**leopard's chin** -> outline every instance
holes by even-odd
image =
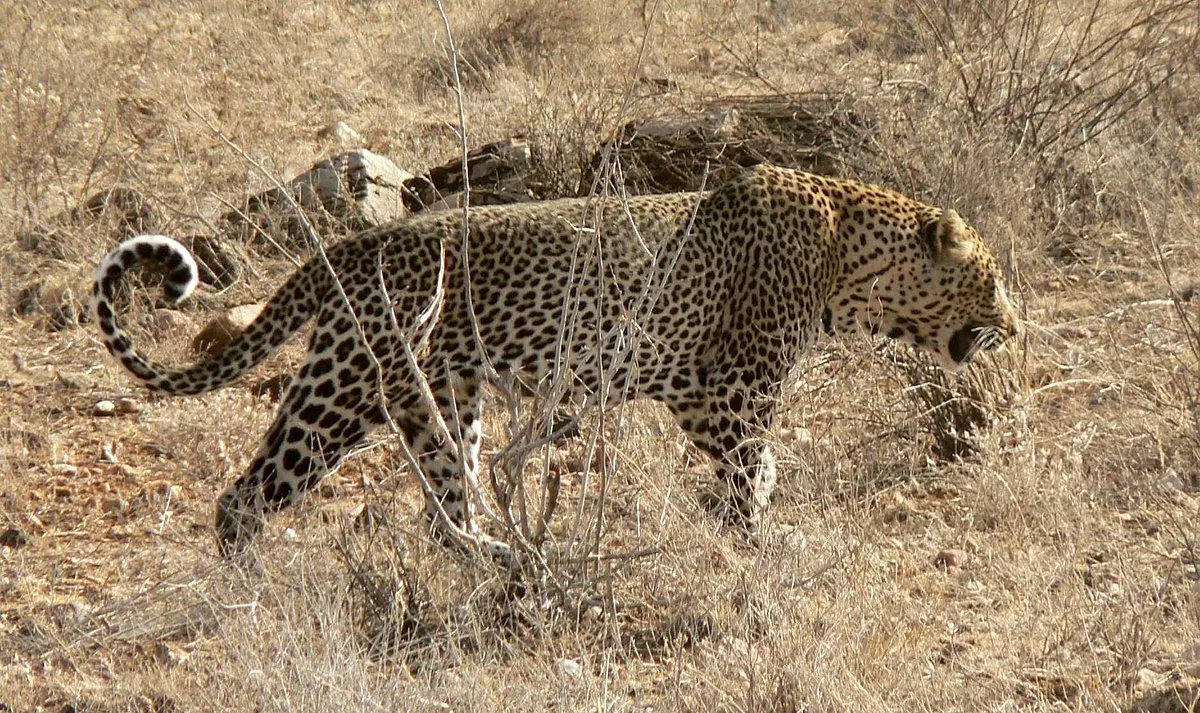
[[[950,358],[956,364],[966,364],[978,350],[983,330],[977,325],[969,323],[954,332],[950,337],[947,347]]]

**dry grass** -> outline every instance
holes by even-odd
[[[1200,671],[1200,398],[1200,153],[1195,6],[1108,1],[939,3],[719,2],[628,3],[485,0],[448,8],[462,51],[468,138],[473,145],[523,132],[537,148],[539,193],[573,193],[593,154],[626,121],[704,105],[716,96],[845,91],[874,140],[837,169],[959,208],[1007,259],[1028,322],[1024,338],[1001,363],[1011,394],[988,403],[965,453],[943,442],[958,415],[938,416],[939,394],[990,394],[993,375],[921,386],[902,354],[861,343],[823,344],[798,368],[775,439],[782,480],[761,547],[752,549],[701,514],[697,494],[712,474],[660,407],[639,403],[585,429],[585,440],[534,453],[522,472],[535,518],[540,473],[552,471],[563,489],[546,537],[546,579],[515,598],[495,568],[436,549],[418,532],[416,488],[392,442],[381,441],[347,463],[302,508],[274,519],[259,551],[262,571],[246,574],[215,558],[210,532],[213,496],[246,465],[273,409],[244,385],[195,399],[160,399],[136,390],[74,317],[91,267],[129,222],[77,209],[95,192],[128,185],[153,202],[146,228],[177,234],[204,233],[222,207],[268,185],[207,128],[209,122],[280,176],[295,174],[336,147],[320,129],[343,119],[404,168],[424,170],[459,151],[441,24],[432,5],[377,2],[290,3],[217,0],[168,8],[123,1],[81,8],[20,7],[0,30],[0,290],[7,318],[0,329],[0,532],[0,597],[0,704],[15,711],[368,710],[1139,710],[1185,711]],[[288,265],[264,259],[230,292],[203,295],[194,311],[254,301],[268,295]],[[166,358],[186,359],[189,335],[161,331],[145,320],[137,336]],[[509,426],[498,398],[487,422],[487,460],[503,447]],[[97,400],[134,397],[138,412],[95,417]],[[255,380],[290,369],[297,346],[261,368]]]

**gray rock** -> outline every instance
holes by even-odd
[[[414,176],[395,165],[391,160],[365,149],[354,149],[321,161],[288,183],[286,192],[277,188],[268,190],[250,197],[242,210],[228,212],[221,219],[242,234],[248,243],[271,242],[262,238],[264,234],[289,250],[307,252],[311,246],[305,218],[323,239],[346,234],[406,217],[408,213],[403,197],[404,185]],[[304,215],[296,212],[298,206]]]

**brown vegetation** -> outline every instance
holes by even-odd
[[[137,388],[79,320],[92,266],[129,230],[216,236],[212,219],[274,184],[229,144],[285,180],[341,147],[332,123],[345,120],[371,149],[418,175],[460,151],[457,100],[442,22],[433,4],[398,2],[117,2],[81,6],[13,5],[0,29],[0,353],[0,709],[23,711],[372,710],[1196,710],[1200,664],[1200,298],[1200,66],[1195,2],[1079,0],[648,2],[474,0],[447,6],[456,41],[469,147],[523,135],[531,147],[535,196],[610,190],[630,152],[628,125],[743,105],[751,129],[725,154],[706,136],[680,158],[741,161],[751,153],[885,184],[961,212],[1006,258],[1027,322],[1022,343],[957,379],[927,369],[905,350],[858,341],[821,343],[797,369],[775,445],[782,479],[759,547],[720,529],[698,503],[712,473],[663,411],[646,402],[583,418],[580,438],[550,447],[504,449],[543,404],[492,399],[485,452],[494,531],[539,547],[538,579],[515,588],[494,566],[436,548],[419,530],[417,489],[392,441],[379,439],[328,479],[303,507],[272,520],[251,573],[217,559],[211,533],[212,499],[249,461],[273,408],[262,382],[295,366],[297,344],[234,389],[197,398],[156,398]],[[152,291],[133,290],[129,318],[140,342],[164,360],[192,359],[190,324],[268,296],[292,264],[267,246],[232,246],[251,259],[225,290],[203,289],[184,320],[155,318]],[[825,143],[781,125],[779,108],[817,97],[801,118]],[[140,200],[88,201],[115,188]],[[637,173],[628,189],[654,185]]]

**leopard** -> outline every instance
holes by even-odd
[[[649,195],[571,198],[419,214],[359,232],[316,252],[284,281],[251,324],[218,352],[181,368],[156,362],[134,347],[116,314],[115,297],[132,268],[158,270],[165,302],[179,304],[198,286],[198,266],[185,247],[165,235],[143,235],[126,239],[102,259],[94,274],[92,312],[104,346],[135,379],[152,391],[191,396],[223,388],[261,363],[312,320],[307,351],[247,469],[217,497],[215,527],[221,554],[243,553],[274,513],[300,500],[375,430],[387,425],[402,439],[421,484],[427,533],[453,545],[479,547],[495,558],[511,562],[512,547],[483,531],[477,514],[484,386],[518,373],[539,382],[565,378],[601,404],[647,398],[665,405],[689,440],[714,463],[721,518],[750,533],[761,524],[777,479],[775,457],[764,436],[776,419],[787,374],[823,334],[867,333],[907,343],[949,370],[960,370],[978,353],[999,348],[1018,334],[1021,322],[995,254],[958,213],[868,183],[761,163],[704,190]]]

